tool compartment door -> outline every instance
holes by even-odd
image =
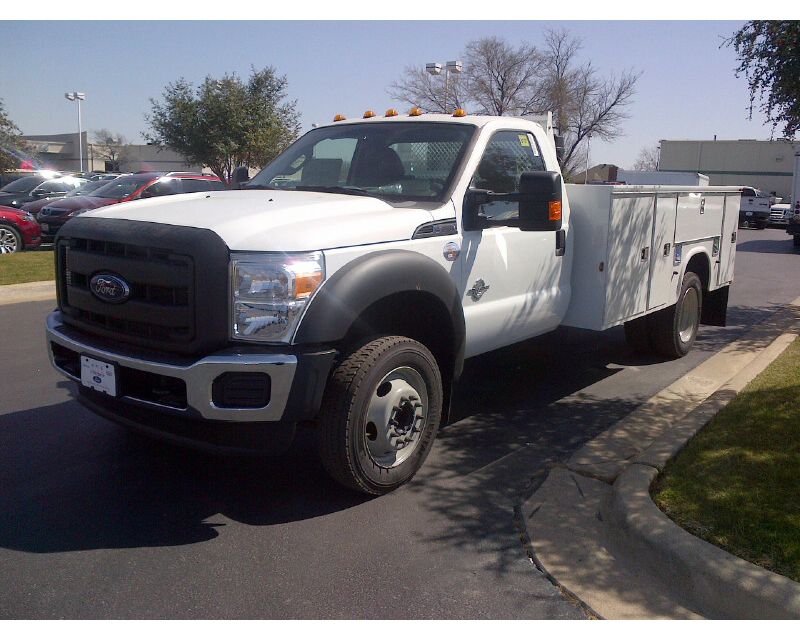
[[[719,266],[717,284],[721,286],[732,281],[734,276],[734,265],[736,250],[736,243],[740,205],[740,194],[727,194],[725,198],[720,245]]]
[[[618,194],[612,200],[610,219],[607,262],[608,270],[604,324],[609,327],[647,310],[654,205],[655,195],[636,195]]]
[[[651,256],[649,297],[647,307],[648,311],[664,306],[670,303],[671,294],[674,287],[674,244],[678,196],[670,194],[658,194],[656,197]]]

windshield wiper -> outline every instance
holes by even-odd
[[[353,195],[373,195],[364,189],[356,187],[334,186],[299,185],[293,188],[293,190],[340,194]]]

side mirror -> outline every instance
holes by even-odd
[[[519,201],[519,226],[522,231],[556,231],[562,228],[562,180],[560,174],[556,172],[538,171],[521,174],[520,182]]]
[[[231,183],[230,187],[233,189],[239,189],[243,187],[249,180],[249,171],[248,167],[244,166],[238,166],[234,171],[231,177]]]

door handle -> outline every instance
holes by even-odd
[[[665,243],[663,251],[663,255],[666,257],[670,255],[671,247],[671,243]]]
[[[565,230],[562,229],[557,231],[555,237],[556,241],[556,245],[555,256],[564,256],[566,249],[566,239]]]
[[[648,259],[649,255],[649,245],[648,247],[644,247],[641,251],[641,259],[642,261],[646,261]]]

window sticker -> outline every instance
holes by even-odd
[[[519,134],[518,137],[520,144],[521,147],[530,147],[530,142],[528,138],[527,134]]]

